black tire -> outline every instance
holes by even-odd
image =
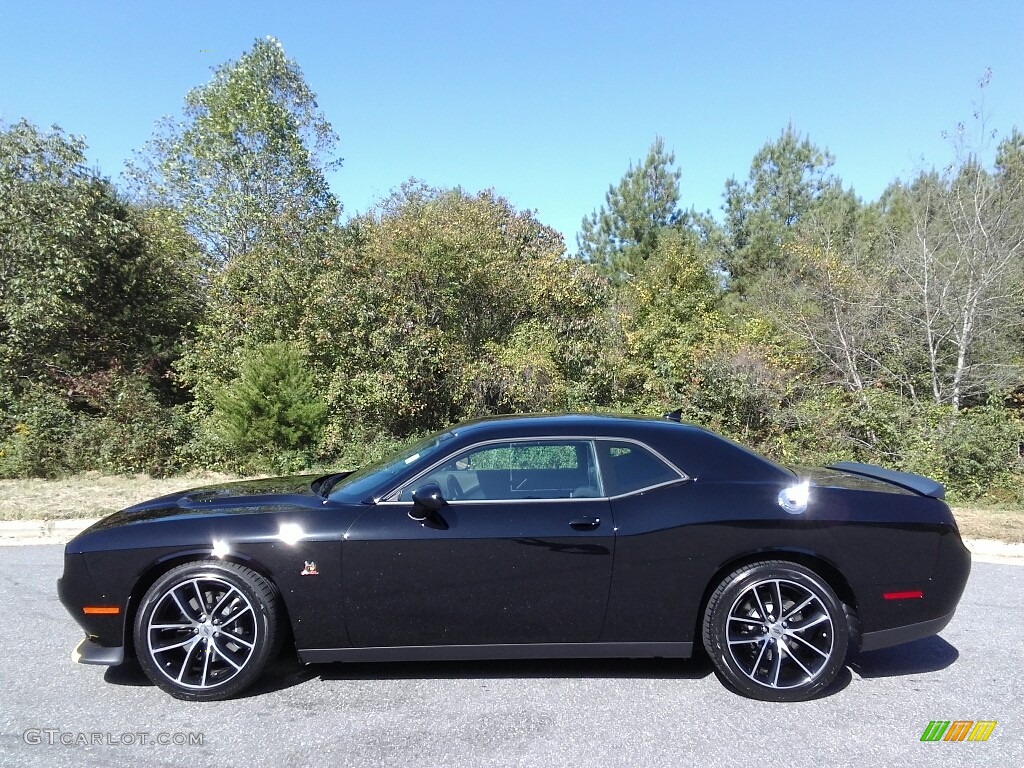
[[[149,679],[176,698],[194,701],[222,700],[238,693],[253,683],[262,673],[268,661],[278,652],[283,635],[280,620],[279,598],[275,587],[255,571],[235,563],[210,560],[192,562],[174,568],[161,576],[147,591],[139,606],[134,625],[134,640],[138,662]]]
[[[806,567],[788,561],[764,561],[740,568],[724,578],[709,599],[703,619],[703,642],[718,676],[726,685],[751,698],[769,701],[801,701],[814,697],[829,686],[843,667],[850,641],[849,611],[824,579]]]

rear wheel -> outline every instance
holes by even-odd
[[[263,671],[270,656],[275,652],[280,635],[278,597],[275,588],[259,574],[238,564],[215,561],[200,561],[176,567],[159,578],[147,591],[136,615],[134,637],[138,660],[146,675],[157,685],[177,698],[189,700],[217,700],[230,697],[253,683]]]
[[[820,693],[834,680],[844,663],[849,643],[850,629],[844,605],[825,581],[808,568],[786,561],[768,561],[742,567],[723,579],[708,602],[703,625],[704,644],[720,678],[739,692],[753,698],[772,701],[801,701]]]

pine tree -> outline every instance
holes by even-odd
[[[610,186],[606,195],[606,205],[583,219],[581,231],[577,238],[580,258],[594,264],[613,280],[617,282],[637,272],[639,267],[656,251],[659,231],[680,223],[682,217],[678,209],[680,171],[674,168],[675,154],[665,150],[664,139],[656,136],[643,163],[637,166],[632,163],[618,185]]]
[[[316,390],[312,377],[304,364],[301,352],[294,345],[284,342],[275,342],[255,349],[243,361],[237,378],[222,388],[216,395],[212,421],[216,432],[243,464],[264,467],[279,467],[283,455],[308,454],[315,448],[323,429],[326,405]]]
[[[802,136],[789,124],[777,140],[765,144],[753,159],[747,181],[741,183],[732,178],[727,182],[725,192],[725,227],[727,240],[723,262],[732,279],[731,288],[740,293],[746,293],[766,270],[785,268],[785,245],[793,242],[799,223],[826,198],[832,199],[843,196],[840,181],[830,172],[835,158],[826,150],[821,150],[806,137]]]

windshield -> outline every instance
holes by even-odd
[[[376,490],[388,484],[390,480],[412,465],[429,458],[439,451],[441,445],[455,436],[453,432],[445,431],[416,441],[381,461],[363,468],[340,480],[329,494],[330,500],[349,503],[362,501]]]

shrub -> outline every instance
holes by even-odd
[[[67,463],[74,471],[95,470],[107,473],[146,473],[152,476],[164,476],[181,468],[177,456],[177,448],[182,439],[182,431],[175,410],[161,405],[145,376],[117,370],[92,375],[82,381],[87,385],[83,392],[88,412],[79,413],[75,429],[66,446]]]
[[[67,440],[74,434],[78,420],[69,408],[67,399],[39,385],[30,385],[6,411],[0,423],[0,478],[35,477],[57,477],[70,469],[65,449]]]
[[[274,342],[254,349],[243,358],[238,377],[216,392],[211,423],[214,433],[243,469],[295,471],[311,464],[323,432],[326,405],[315,389],[313,380],[297,347],[287,342]]]

